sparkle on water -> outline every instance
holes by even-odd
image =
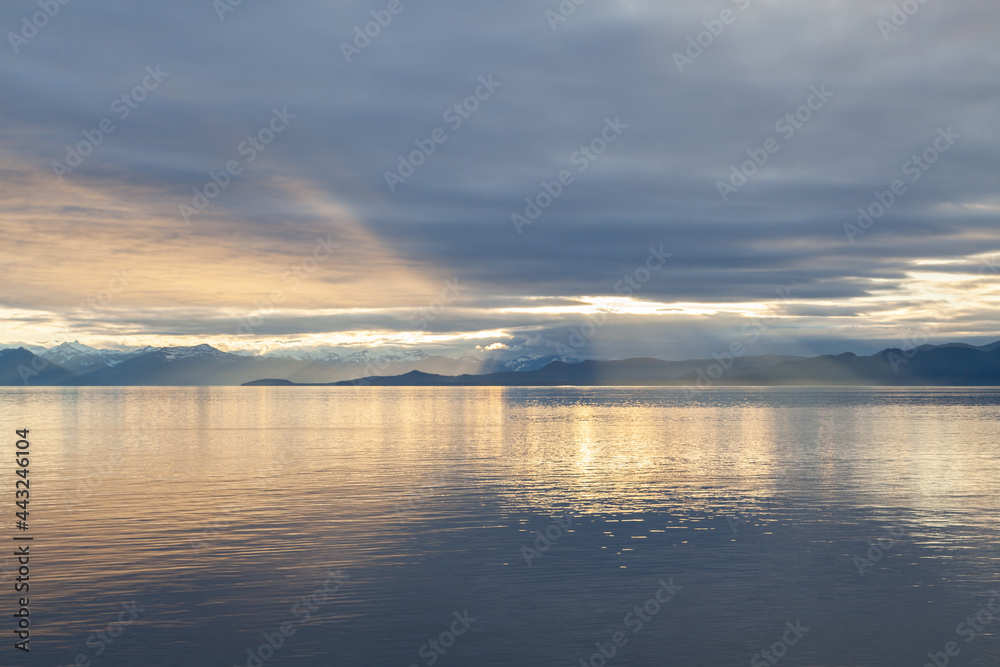
[[[0,664],[70,665],[82,657],[101,666],[232,665],[449,666],[598,665],[612,652],[608,665],[731,665],[768,664],[865,666],[924,665],[955,641],[954,665],[1000,665],[999,620],[962,626],[994,600],[1000,584],[998,516],[1000,393],[986,389],[711,389],[692,393],[683,388],[5,388],[0,390],[0,423],[13,446],[15,428],[31,429],[32,654],[23,657],[7,646]],[[116,626],[126,602],[141,608],[134,623]],[[9,582],[17,565],[5,553],[0,564]]]

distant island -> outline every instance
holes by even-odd
[[[580,360],[546,356],[529,356],[507,361],[466,357],[456,359],[425,354],[419,351],[364,351],[343,355],[323,353],[253,355],[227,353],[210,346],[145,348],[129,351],[95,349],[73,342],[51,347],[0,349],[0,386],[490,386],[851,386],[1000,386],[1000,341],[980,346],[961,343],[922,346],[908,350],[892,348],[867,357],[848,353],[810,357],[779,355],[738,356],[719,354],[715,358],[675,361],[646,358],[615,360]]]

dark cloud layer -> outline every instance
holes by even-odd
[[[525,299],[614,296],[618,281],[644,264],[652,246],[674,255],[633,297],[659,303],[720,304],[719,315],[629,315],[603,354],[697,352],[705,340],[726,339],[733,326],[790,287],[796,301],[780,308],[790,340],[842,348],[842,339],[884,341],[937,314],[941,335],[990,337],[998,271],[980,271],[980,258],[1000,251],[998,42],[1000,7],[992,0],[928,3],[896,30],[887,31],[892,2],[793,3],[773,0],[681,4],[630,0],[585,3],[553,30],[545,13],[560,3],[517,0],[501,3],[401,0],[399,14],[385,14],[386,2],[244,2],[221,16],[211,0],[148,4],[110,0],[71,2],[25,43],[7,36],[0,64],[0,168],[24,184],[5,190],[3,226],[17,238],[32,233],[48,240],[23,246],[22,261],[5,277],[0,306],[25,309],[47,301],[73,328],[71,274],[92,271],[96,262],[145,264],[158,284],[171,280],[165,242],[209,265],[242,256],[233,284],[255,281],[253,262],[270,267],[298,262],[320,233],[344,242],[336,275],[319,269],[291,313],[276,312],[267,322],[268,336],[355,330],[409,331],[409,312],[430,302],[444,279],[456,278],[470,287],[463,303],[421,328],[434,334],[498,330],[546,341],[578,314],[497,312],[496,307],[545,307]],[[227,336],[234,316],[254,303],[213,277],[211,288],[190,280],[177,288],[170,307],[215,305],[177,322],[150,288],[122,294],[130,309],[105,311],[108,328],[152,337],[178,333]],[[74,172],[57,179],[51,166],[108,117],[116,126]],[[178,210],[234,159],[243,169],[189,224]],[[391,191],[384,175],[440,128],[448,140]],[[906,189],[863,234],[844,230],[898,178]],[[778,150],[724,201],[717,184],[768,144]],[[574,178],[533,222],[518,229],[511,218],[557,182],[564,169]],[[155,67],[168,74],[122,120],[112,101],[135,90]],[[248,163],[245,140],[267,128],[276,111],[294,119]],[[0,7],[0,29],[17,33],[39,5],[19,0]],[[727,8],[736,18],[699,53],[688,44]],[[346,59],[343,50],[374,17],[392,20]],[[303,315],[300,310],[342,307],[385,309],[377,314]],[[86,239],[104,237],[110,225],[122,227],[121,241],[100,254]],[[610,127],[616,140],[591,161],[581,150]],[[953,138],[925,170],[913,165],[943,134]],[[942,294],[963,283],[962,310],[937,308]],[[44,276],[27,277],[24,256],[53,266]],[[77,235],[46,260],[70,219]],[[677,68],[676,52],[697,56]],[[65,257],[79,246],[79,265]]]

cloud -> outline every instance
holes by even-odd
[[[998,152],[995,75],[1000,53],[993,34],[1000,8],[989,0],[926,5],[886,39],[877,24],[891,9],[858,0],[819,5],[764,1],[678,6],[651,0],[587,3],[553,29],[545,13],[559,3],[516,0],[499,5],[412,2],[347,62],[343,48],[380,8],[364,2],[243,3],[221,18],[205,0],[146,6],[114,0],[69,5],[0,65],[0,165],[5,275],[0,307],[37,312],[38,334],[157,340],[198,334],[237,344],[233,322],[261,309],[272,311],[255,333],[263,337],[377,331],[418,339],[410,315],[434,301],[445,280],[459,279],[469,290],[427,328],[457,337],[501,329],[543,348],[581,317],[496,312],[498,308],[584,303],[586,297],[613,296],[617,282],[661,246],[674,257],[633,298],[661,304],[760,304],[791,287],[797,302],[781,305],[785,338],[840,350],[844,339],[891,340],[921,318],[947,316],[941,335],[988,335],[997,295],[997,271],[976,272],[987,256],[1000,253],[995,177]],[[669,355],[685,350],[709,352],[711,339],[725,339],[741,315],[728,310],[714,315],[651,315],[627,319],[620,336],[611,324],[594,341],[595,353]],[[852,244],[844,229],[898,178],[907,191]],[[567,170],[574,178],[520,235],[510,219]],[[681,73],[674,58],[727,7],[736,17]],[[108,118],[115,126],[72,172],[59,179],[52,169]],[[724,202],[718,190],[771,137],[781,146]],[[188,224],[180,210],[235,160],[241,169]],[[905,168],[948,127],[962,137],[914,180]],[[81,316],[79,305],[101,293],[117,270],[133,271],[134,279],[100,312]],[[438,131],[447,136],[393,192],[385,178]],[[276,107],[295,118],[250,160],[241,146],[267,129]],[[170,73],[121,119],[114,103],[141,86],[151,66]],[[948,288],[962,290],[965,307],[942,311],[930,274],[949,275]],[[628,127],[594,159],[582,159],[610,118]],[[806,122],[788,123],[819,85],[833,94]],[[32,4],[12,2],[0,9],[0,25],[15,31]],[[305,272],[320,238],[339,250]],[[483,76],[500,83],[486,99],[474,99]],[[21,339],[23,331],[8,325],[0,339]]]

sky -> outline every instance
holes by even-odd
[[[1000,41],[1000,6],[993,0],[888,0],[663,2],[659,0],[352,1],[174,0],[168,4],[101,0],[9,0],[0,13],[0,342],[47,344],[74,339],[97,347],[209,344],[225,349],[414,347],[453,356],[547,354],[600,358],[704,358],[742,342],[750,353],[818,354],[957,340],[984,343],[1000,339],[996,308],[1000,303]]]

